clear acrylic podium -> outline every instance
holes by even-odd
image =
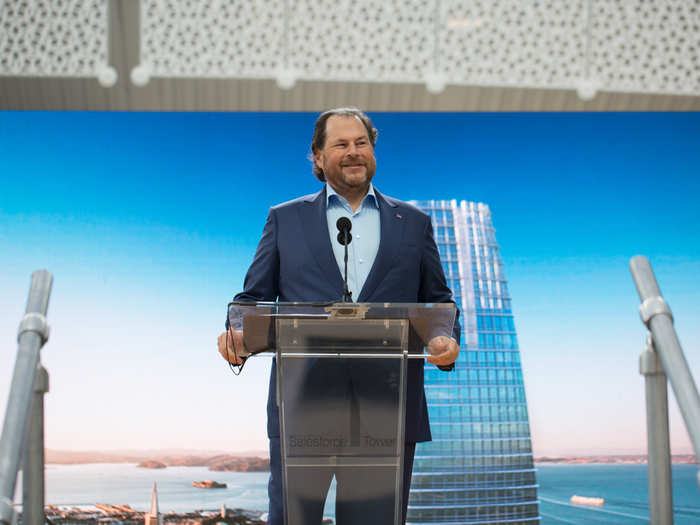
[[[408,358],[425,358],[424,348],[434,336],[452,336],[456,308],[451,303],[429,304],[390,303],[269,303],[230,303],[229,308],[229,329],[242,330],[245,349],[248,353],[275,352],[277,361],[277,400],[279,411],[283,487],[286,525],[315,525],[321,522],[323,505],[332,477],[336,477],[336,519],[359,523],[388,525],[401,523],[406,382]]]

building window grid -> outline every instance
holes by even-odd
[[[518,370],[518,377],[522,377],[522,372],[520,366],[520,362],[517,348],[513,349],[487,349],[476,346],[468,346],[464,344],[461,347],[461,351],[456,363],[455,374],[446,376],[430,369],[426,369],[426,374],[430,375],[431,383],[433,379],[438,382],[458,382],[464,386],[462,382],[466,380],[463,375],[464,369],[475,369],[493,367],[508,369]],[[513,384],[522,384],[521,380]]]
[[[444,440],[432,442],[429,446],[421,447],[421,456],[415,456],[420,457],[442,456],[447,455],[454,456],[458,455],[467,456],[494,455],[523,454],[527,454],[531,452],[531,444],[530,439],[514,437],[510,439],[504,438],[491,439],[487,441],[479,439],[459,440]]]
[[[521,437],[525,432],[529,432],[529,425],[521,422],[499,422],[494,424],[502,424],[506,427],[502,429],[497,429],[491,428],[479,430],[471,428],[466,428],[458,424],[436,425],[434,429],[433,436],[436,440],[446,441],[450,439],[457,441],[464,441],[468,439],[477,439],[486,440],[501,439],[509,437]],[[431,454],[431,449],[432,445],[424,445],[419,447],[417,454],[427,456]],[[473,423],[476,425],[481,423]]]
[[[533,489],[538,488],[537,484],[528,485],[516,484],[510,486],[506,485],[502,485],[498,487],[484,487],[477,485],[462,487],[458,487],[428,488],[416,489],[416,492],[424,494],[438,493],[442,492],[449,493],[472,492],[476,492],[487,488],[492,491],[512,491],[520,489]]]
[[[506,352],[495,352],[501,356],[495,358],[496,362],[495,364],[479,367],[475,366],[471,367],[462,366],[456,367],[452,373],[446,374],[439,370],[434,370],[430,369],[425,371],[425,378],[429,385],[451,386],[458,388],[469,386],[523,386],[522,370],[518,367],[513,366],[505,363]]]
[[[456,388],[441,384],[439,385],[426,385],[426,396],[429,402],[446,403],[446,402],[459,403],[469,402],[474,403],[478,402],[485,403],[526,403],[525,396],[524,387],[519,385],[475,386],[470,386],[462,388]]]
[[[500,504],[512,502],[520,503],[536,499],[536,487],[503,487],[493,488],[483,487],[449,491],[429,490],[419,492],[412,505],[415,507],[431,505],[444,505],[467,504],[475,500],[482,504]]]
[[[472,510],[497,510],[499,506],[500,508],[509,504],[507,503],[485,502],[481,502],[476,503],[457,505],[452,505],[445,503],[439,503],[436,505],[426,505],[420,506],[413,504],[409,504],[409,509],[415,511],[436,509],[447,510],[467,511]],[[516,502],[514,506],[526,506],[536,504],[537,500],[521,498]]]
[[[445,521],[459,523],[476,523],[481,524],[492,523],[516,525],[537,523],[539,517],[537,513],[537,500],[521,505],[483,506],[479,507],[456,509],[413,509],[410,505],[407,519],[407,523],[438,523],[442,525]],[[532,516],[532,521],[520,521]]]
[[[454,501],[461,509],[434,509],[432,518],[409,512],[409,521],[415,523],[449,519],[467,511],[469,505],[478,507],[495,501],[493,494],[505,490],[503,484],[510,482],[524,485],[514,490],[523,494],[525,489],[533,492],[534,510],[524,511],[525,507],[511,504],[504,513],[497,513],[500,520],[537,516],[535,477],[532,461],[530,433],[516,333],[507,284],[503,271],[503,265],[488,211],[483,212],[484,206],[469,203],[465,243],[472,260],[471,274],[475,306],[469,314],[474,316],[477,334],[476,348],[463,344],[455,371],[447,373],[426,368],[426,391],[435,442],[419,444],[414,467],[414,486],[429,489],[448,485],[457,489],[467,478],[459,476],[492,475],[488,482],[494,492],[473,491],[472,495]],[[457,304],[462,306],[463,292],[454,222],[450,201],[430,201],[427,211],[432,217],[435,238],[445,274]],[[412,493],[411,506],[420,497]],[[495,469],[503,473],[494,475]]]
[[[523,454],[512,455],[507,454],[489,455],[483,455],[461,456],[442,456],[416,457],[414,461],[414,469],[419,469],[420,472],[429,472],[433,471],[446,472],[460,472],[467,470],[472,472],[487,471],[494,469],[501,470],[507,468],[525,468],[532,467],[533,463],[531,455]]]
[[[463,403],[461,404],[451,403],[443,405],[432,404],[431,421],[437,424],[465,421],[482,422],[528,422],[526,404],[516,404],[505,406],[501,403],[487,404]]]
[[[412,489],[421,490],[428,489],[432,490],[465,488],[474,487],[496,487],[519,486],[528,487],[536,485],[534,468],[525,469],[493,470],[480,472],[456,473],[435,472],[431,473],[414,473],[412,481]]]

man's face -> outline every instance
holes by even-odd
[[[322,169],[329,184],[341,195],[348,191],[354,191],[368,187],[376,168],[376,163],[372,146],[365,127],[359,119],[354,116],[347,116],[333,115],[326,122],[326,140],[322,149],[315,152],[314,159],[317,166]]]

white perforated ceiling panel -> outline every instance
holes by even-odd
[[[116,81],[116,73],[108,64],[107,0],[13,0],[0,3],[0,75],[27,76],[57,76],[98,77],[103,84],[110,85]]]
[[[351,103],[372,109],[434,111],[467,110],[603,110],[692,109],[700,102],[700,0],[354,0],[0,0],[0,108],[272,110],[312,110]]]
[[[276,78],[280,87],[292,88],[297,80],[402,83],[425,83],[431,92],[440,92],[447,84],[564,89],[577,89],[585,99],[601,90],[700,94],[698,0],[653,1],[635,0],[397,0],[378,2],[374,0],[284,0],[243,2],[142,0],[141,63],[132,76],[137,84],[145,84],[150,77],[211,77]]]

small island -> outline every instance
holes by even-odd
[[[212,489],[223,488],[227,488],[227,484],[218,482],[211,480],[205,480],[201,481],[193,481],[192,484],[194,487]]]
[[[268,458],[250,457],[238,457],[227,455],[211,457],[207,462],[210,471],[223,471],[246,472],[270,472],[270,462]]]
[[[155,460],[145,460],[138,463],[137,467],[142,468],[158,469],[162,469],[166,468],[166,464],[163,463]]]

